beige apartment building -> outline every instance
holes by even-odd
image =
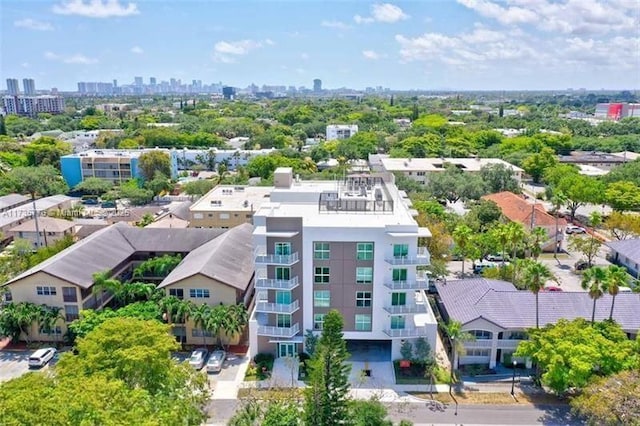
[[[258,210],[263,203],[269,201],[269,195],[274,187],[248,186],[218,185],[193,204],[190,208],[190,228],[216,228],[229,229],[244,223],[252,223],[253,213]]]

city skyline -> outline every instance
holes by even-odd
[[[193,80],[242,87],[258,84],[313,87],[313,79],[320,79],[324,89],[382,87],[398,90],[531,90],[576,88],[599,89],[638,89],[640,64],[639,7],[635,0],[585,1],[563,0],[556,2],[541,0],[537,2],[481,0],[376,3],[362,2],[287,2],[285,7],[275,2],[190,2],[180,3],[110,0],[59,0],[36,2],[3,1],[0,5],[3,43],[0,52],[3,59],[0,78],[35,78],[38,90],[76,91],[79,81],[133,84],[135,76],[144,76],[145,85],[154,76],[158,82],[175,78],[189,84]]]

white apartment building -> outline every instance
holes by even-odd
[[[358,125],[353,124],[351,125],[326,125],[326,141],[347,139],[355,135],[358,131]]]
[[[50,113],[54,114],[59,113],[63,113],[65,109],[65,105],[64,98],[60,96],[45,95],[43,96],[3,96],[3,104],[5,111],[9,114],[14,114],[34,116],[38,113]]]
[[[264,202],[253,216],[256,277],[255,281],[256,301],[250,320],[250,349],[252,354],[267,352],[282,356],[288,356],[304,350],[304,334],[308,329],[320,334],[325,314],[332,309],[340,311],[344,319],[344,338],[349,342],[371,344],[383,349],[393,359],[400,358],[400,347],[403,341],[423,337],[435,348],[437,323],[426,297],[429,282],[422,269],[431,263],[427,248],[418,246],[418,237],[430,237],[428,229],[419,227],[394,184],[392,174],[381,174],[349,176],[340,181],[300,181],[293,179],[292,168],[278,168],[274,176],[274,187],[268,202]]]

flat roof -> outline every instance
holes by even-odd
[[[269,195],[274,189],[274,187],[253,186],[239,185],[218,185],[193,204],[190,208],[190,212],[227,211],[254,211],[259,209],[262,204],[269,201]]]
[[[470,171],[474,172],[479,171],[482,167],[493,164],[502,164],[512,169],[517,172],[522,172],[522,169],[498,158],[399,158],[381,157],[380,161],[386,170],[391,172],[402,171],[415,171],[436,172],[445,170],[445,164],[452,164],[464,171]]]

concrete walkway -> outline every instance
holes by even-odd
[[[250,358],[246,356],[238,367],[236,376],[234,380],[225,380],[217,381],[211,395],[211,399],[237,399],[238,394],[238,390],[244,382],[245,374],[250,362]]]

